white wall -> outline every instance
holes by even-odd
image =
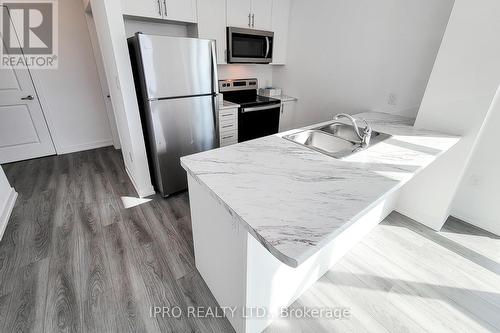
[[[235,64],[229,65],[218,65],[218,72],[219,80],[226,79],[239,79],[256,78],[258,79],[259,87],[264,87],[271,86],[273,81],[273,75],[272,66],[268,65],[263,65],[243,64],[239,65]]]
[[[90,0],[100,47],[102,52],[105,69],[119,135],[125,167],[139,196],[147,196],[155,193],[151,181],[148,165],[136,94],[129,55],[123,18],[120,14],[122,12],[120,0]]]
[[[95,25],[90,8],[88,2],[87,5],[84,4],[84,8],[86,8],[85,16],[92,46],[98,74],[99,79],[100,87],[102,93],[106,108],[107,118],[109,123],[114,146],[116,149],[120,149],[121,145],[115,120],[113,107],[111,102],[109,89],[107,83],[103,60],[102,59],[102,54],[98,40],[97,33]],[[86,1],[90,0],[83,0]]]
[[[55,70],[44,70],[34,71],[35,86],[41,95],[41,101],[44,112],[49,122],[49,127],[58,153],[64,153],[110,145],[112,144],[112,136],[106,113],[104,98],[100,86],[95,60],[81,0],[65,0],[59,2],[59,68]]]
[[[451,214],[465,221],[496,234],[500,236],[500,155],[498,145],[500,141],[498,135],[498,131],[500,128],[500,87],[497,91],[496,96],[477,142],[464,177],[455,198]]]
[[[489,111],[500,84],[500,44],[497,39],[500,28],[500,0],[456,0],[422,103],[415,126],[463,136],[462,140],[444,156],[407,184],[398,209],[404,214],[435,229],[440,229],[450,213],[450,207],[458,186],[462,178],[472,150]],[[492,153],[498,154],[496,147]]]
[[[0,167],[0,240],[1,240],[7,224],[9,218],[15,202],[17,194],[14,190],[10,185],[1,166]]]
[[[273,80],[275,86],[282,87],[285,93],[298,98],[298,126],[326,120],[340,112],[352,113],[362,111],[372,110],[395,113],[414,117],[419,106],[453,5],[453,0],[378,0],[328,0],[292,0],[289,33],[287,65],[274,67]],[[388,100],[391,93],[397,96],[396,105],[389,105]]]

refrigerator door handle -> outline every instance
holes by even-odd
[[[214,118],[215,136],[215,141],[217,144],[217,148],[220,147],[220,140],[219,121],[218,113],[219,107],[218,95],[214,95],[212,101],[213,99],[213,114]]]
[[[211,44],[212,65],[212,83],[213,87],[212,89],[215,95],[219,93],[218,83],[217,64],[217,57],[215,41],[212,41]]]
[[[214,124],[216,137],[216,141],[220,147],[219,128],[219,119],[218,115],[219,111],[219,103],[218,99],[219,89],[218,84],[217,63],[216,42],[212,40],[211,44],[212,66],[212,74],[213,106],[213,110]]]

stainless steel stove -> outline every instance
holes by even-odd
[[[224,80],[219,80],[219,91],[224,94],[224,99],[240,105],[238,112],[238,142],[243,142],[261,137],[278,133],[280,116],[281,104],[280,100],[263,96],[257,95],[258,84],[258,80],[254,78],[250,79]]]

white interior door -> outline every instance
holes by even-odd
[[[0,68],[0,163],[5,163],[44,156],[55,154],[55,149],[38,98],[34,85],[27,67],[22,68]]]

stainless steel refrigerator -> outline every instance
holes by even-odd
[[[217,120],[217,99],[218,87],[215,42],[211,40],[160,36],[138,33],[128,39],[131,58],[143,126],[148,144],[148,157],[154,178],[156,189],[166,196],[187,188],[187,177],[180,163],[180,157],[218,147]]]

